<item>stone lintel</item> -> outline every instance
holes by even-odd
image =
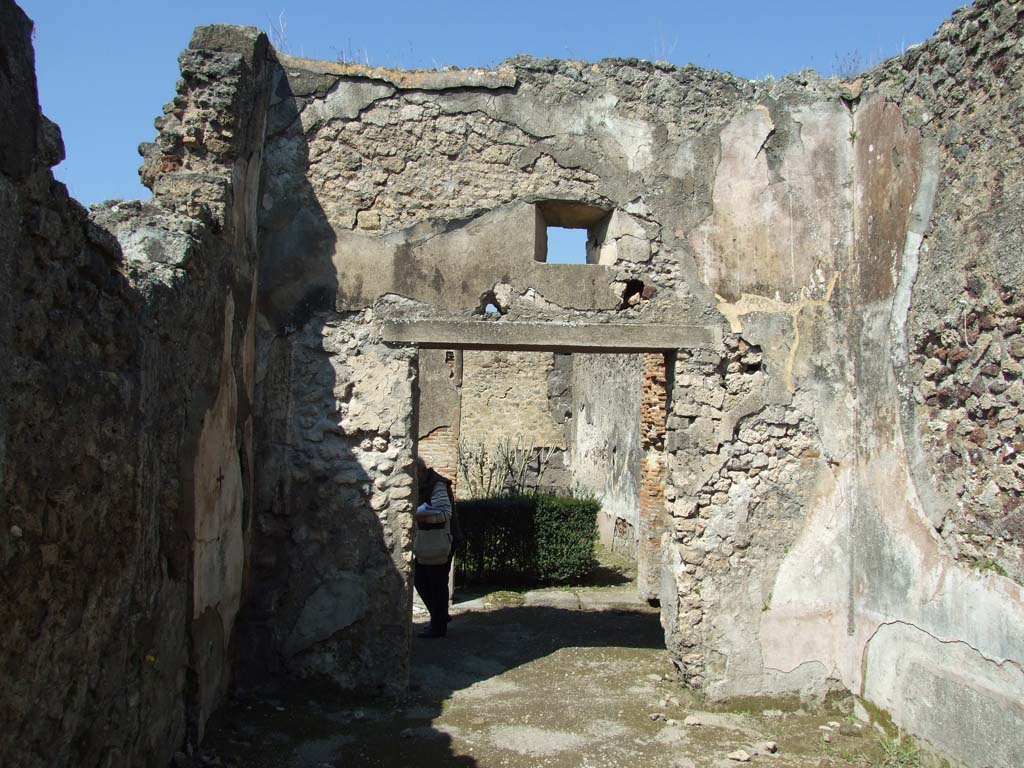
[[[383,329],[383,340],[392,343],[412,343],[424,348],[514,350],[528,350],[562,352],[611,352],[615,353],[676,350],[681,349],[715,349],[721,344],[721,330],[715,327],[636,323],[624,324],[542,322],[514,322],[479,320],[385,321]]]

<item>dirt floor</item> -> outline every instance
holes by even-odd
[[[854,720],[852,698],[838,698],[813,707],[794,701],[733,701],[729,707],[709,706],[676,683],[665,650],[657,611],[638,601],[630,584],[619,586],[463,595],[446,639],[414,640],[411,690],[403,700],[357,702],[348,696],[302,686],[237,696],[218,713],[193,764],[262,768],[308,768],[443,766],[589,768],[640,766],[647,768],[697,768],[751,764],[785,766],[917,766],[920,760],[911,747],[881,737],[875,730]],[[421,629],[426,620],[414,617]]]

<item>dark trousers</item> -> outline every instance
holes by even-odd
[[[417,562],[414,571],[414,586],[430,615],[430,621],[431,631],[436,634],[444,635],[446,631],[448,612],[448,584],[449,564],[433,565],[425,565]]]

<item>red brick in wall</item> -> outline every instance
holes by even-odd
[[[662,536],[668,526],[665,504],[665,484],[667,464],[664,453],[666,425],[667,393],[666,362],[665,354],[647,352],[644,356],[644,372],[641,399],[641,445],[644,451],[641,470],[641,484],[638,565],[638,588],[641,595],[648,599],[657,599],[660,589],[661,549]]]
[[[427,465],[453,482],[453,493],[457,485],[458,473],[458,436],[452,427],[438,427],[427,435],[420,438],[418,442],[418,456],[424,459]]]

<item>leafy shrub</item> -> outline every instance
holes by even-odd
[[[456,557],[457,575],[463,583],[528,583],[570,581],[586,575],[595,565],[594,548],[600,504],[596,500],[545,495],[534,497],[516,496],[467,500],[458,502],[458,514],[466,542]]]
[[[561,496],[543,496],[538,498],[536,514],[536,548],[537,570],[542,581],[566,581],[579,578],[587,574],[595,565],[594,544],[597,534],[597,516],[601,506],[595,499],[579,499]]]
[[[530,570],[531,554],[536,548],[535,517],[537,499],[529,497],[496,497],[481,499],[459,500],[457,504],[457,515],[466,541],[455,557],[457,576],[466,583],[498,582],[503,583],[514,583],[534,578],[535,574]]]

